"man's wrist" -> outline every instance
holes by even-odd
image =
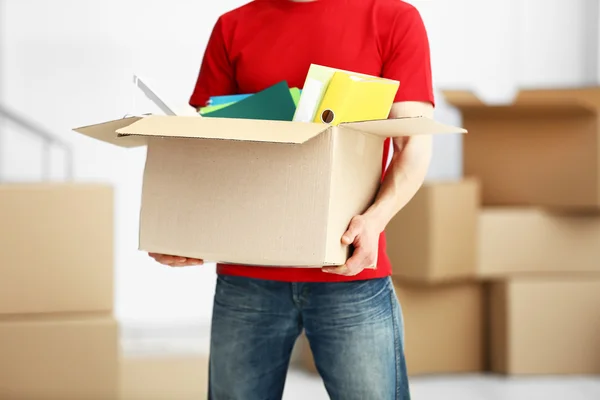
[[[391,219],[390,212],[386,212],[385,206],[380,203],[375,203],[362,215],[367,221],[369,225],[376,229],[378,233],[383,232]]]

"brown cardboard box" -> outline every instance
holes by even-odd
[[[162,355],[158,356],[133,356],[123,357],[121,364],[121,383],[120,400],[193,400],[206,398],[208,393],[208,358],[201,356],[173,356]]]
[[[466,176],[474,176],[482,181],[483,205],[528,205],[567,208],[600,208],[600,142],[599,137],[600,88],[586,88],[575,90],[527,90],[520,92],[511,104],[496,106],[486,105],[472,93],[460,91],[448,91],[443,94],[449,103],[459,108],[462,113],[464,126],[471,132],[464,139],[464,172]]]
[[[600,272],[600,215],[552,213],[537,209],[523,208],[486,208],[481,213],[479,221],[479,275],[485,278],[494,278],[526,273],[548,272]]]
[[[521,375],[532,374],[546,375],[567,374],[600,374],[600,275],[584,276],[578,278],[567,276],[543,277],[523,279],[516,279],[494,283],[491,289],[491,302],[490,318],[492,371],[497,373]]]
[[[483,372],[485,359],[484,354],[484,294],[482,284],[477,282],[431,285],[415,285],[407,284],[395,279],[395,286],[403,311],[405,334],[405,351],[409,375],[468,373]]]
[[[408,372],[410,376],[436,374],[475,373],[483,371],[485,362],[484,351],[484,294],[482,284],[476,282],[430,285],[421,285],[407,284],[394,277],[395,288],[402,308],[405,333],[405,350]],[[317,372],[306,338],[302,336],[298,343],[301,353],[301,366],[311,372]]]
[[[201,258],[210,261],[250,264],[316,267],[324,265],[339,265],[346,261],[349,249],[339,241],[352,217],[364,211],[372,202],[380,184],[382,147],[384,138],[391,135],[408,136],[422,134],[465,133],[463,129],[447,126],[424,117],[350,123],[334,127],[314,123],[175,116],[149,116],[129,118],[76,129],[80,133],[110,143],[126,147],[148,145],[142,200],[140,231],[140,250]]]
[[[314,373],[318,373],[314,360],[307,337],[303,332],[299,337],[296,343],[295,348],[299,354],[299,366],[309,372]]]
[[[89,314],[76,316],[42,315],[32,317],[14,316],[0,320],[0,398],[14,400],[116,400],[118,395],[118,334],[117,325],[113,317]]]
[[[15,314],[36,313],[110,311],[113,307],[113,192],[111,187],[97,184],[16,184],[0,185],[0,314]]]
[[[479,186],[475,180],[469,179],[463,181],[449,182],[426,182],[416,195],[392,220],[386,228],[387,250],[393,266],[394,275],[407,280],[434,282],[475,276],[476,272],[477,221],[479,212]]]

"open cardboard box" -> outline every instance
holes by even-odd
[[[443,91],[444,99],[461,112],[464,126],[471,133],[465,137],[463,144],[464,175],[468,177],[475,177],[482,183],[482,206],[534,206],[566,210],[600,210],[600,86],[573,89],[541,89],[520,91],[511,102],[503,104],[488,104],[474,93],[467,91]]]
[[[258,120],[149,115],[122,119],[75,129],[79,133],[122,147],[148,146],[141,204],[139,249],[145,251],[200,258],[209,261],[248,265],[314,267],[344,264],[351,250],[340,241],[352,217],[365,211],[372,202],[379,188],[382,172],[382,153],[384,139],[391,136],[401,136],[467,133],[464,129],[446,125],[424,117],[406,118],[350,123],[334,126],[312,123]]]

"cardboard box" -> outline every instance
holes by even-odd
[[[317,374],[318,373],[310,347],[308,340],[304,332],[298,337],[298,338],[293,351],[297,351],[299,356],[298,365],[303,369],[311,373]]]
[[[0,321],[0,398],[14,400],[115,400],[118,395],[118,334],[117,325],[113,317],[92,315],[68,316],[49,315],[32,317],[14,316]]]
[[[463,152],[465,176],[476,176],[482,183],[483,205],[526,205],[565,208],[600,208],[600,139],[599,132],[600,88],[587,88],[576,90],[522,90],[511,104],[487,106],[471,92],[449,91],[444,93],[446,100],[462,112],[464,126],[469,130],[470,134],[465,136]]]
[[[575,277],[564,275],[563,276],[514,279],[493,284],[491,290],[490,330],[491,334],[491,352],[492,372],[519,375],[596,374],[600,373],[600,342],[599,338],[600,326],[600,275]]]
[[[0,308],[0,314],[109,311],[113,309],[113,189],[108,186],[93,184],[53,184],[14,184],[0,185]]]
[[[436,374],[476,373],[484,370],[485,357],[484,348],[484,296],[483,285],[477,282],[466,282],[449,284],[427,285],[407,284],[394,277],[395,289],[402,307],[405,335],[405,353],[409,376]],[[306,337],[302,336],[297,343],[300,350],[302,367],[308,371],[316,373],[316,368]]]
[[[475,373],[483,371],[485,362],[484,345],[484,294],[483,285],[478,282],[468,282],[432,285],[414,285],[405,283],[395,278],[395,287],[403,312],[405,335],[405,352],[409,375]]]
[[[479,218],[479,241],[478,256],[479,276],[486,278],[495,278],[523,274],[545,272],[600,272],[600,215],[566,213],[553,213],[531,208],[499,208],[484,208]]]
[[[120,400],[163,400],[167,399],[180,400],[205,399],[208,393],[208,357],[192,355],[186,356],[175,356],[161,355],[159,356],[133,356],[123,357],[121,364],[121,379]]]
[[[314,267],[344,264],[350,250],[341,244],[341,238],[352,217],[365,211],[374,199],[380,185],[383,138],[393,135],[464,133],[463,129],[447,126],[426,118],[410,118],[342,124],[335,127],[316,123],[174,116],[149,116],[124,119],[76,129],[79,133],[124,147],[148,145],[142,199],[140,229],[140,250],[200,258],[210,261],[260,265]]]
[[[477,222],[479,211],[480,191],[477,181],[470,179],[456,182],[426,182],[413,198],[392,220],[386,227],[387,251],[392,263],[394,275],[407,280],[434,282],[474,277],[476,273]]]

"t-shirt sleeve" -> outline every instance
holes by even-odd
[[[384,47],[383,62],[383,77],[400,81],[400,86],[394,102],[411,101],[420,101],[435,104],[433,90],[429,38],[423,20],[418,10],[411,6],[397,14],[393,21],[389,31],[388,45]]]
[[[214,26],[205,51],[195,87],[190,99],[189,104],[193,107],[202,107],[206,106],[208,101],[211,96],[227,95],[236,93],[236,86],[232,66],[228,54],[224,33],[223,18],[219,18]]]

